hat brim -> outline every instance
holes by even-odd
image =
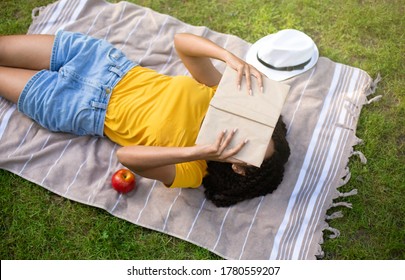
[[[314,49],[313,54],[309,62],[303,69],[288,71],[282,71],[269,68],[262,64],[257,58],[257,54],[260,48],[264,46],[269,43],[269,42],[275,34],[270,34],[260,39],[251,46],[248,51],[246,55],[246,62],[254,66],[258,70],[268,77],[270,79],[277,81],[282,81],[303,73],[310,69],[317,63],[319,56],[319,52],[317,47],[314,43]]]

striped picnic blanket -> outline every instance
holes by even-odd
[[[353,153],[353,146],[360,141],[355,135],[357,122],[362,106],[367,103],[367,95],[373,92],[373,82],[364,71],[321,57],[314,68],[301,75],[286,81],[291,89],[282,113],[288,128],[288,138],[291,148],[291,156],[286,168],[285,179],[275,192],[269,195],[243,202],[228,208],[217,208],[204,198],[203,186],[198,189],[167,189],[159,182],[137,176],[138,190],[127,195],[118,194],[111,187],[111,175],[121,167],[115,155],[118,146],[105,138],[73,135],[49,132],[18,112],[15,106],[0,98],[0,168],[8,170],[53,192],[69,199],[104,209],[113,215],[139,225],[181,238],[205,248],[227,259],[314,259],[322,254],[323,230],[328,229],[337,237],[338,231],[328,226],[326,212],[329,208],[339,206],[345,203],[333,203],[336,197],[349,195],[339,193],[338,188],[349,180],[348,160]],[[219,33],[205,27],[193,26],[166,15],[127,2],[109,3],[102,0],[60,0],[48,6],[37,9],[28,33],[54,34],[60,29],[80,32],[105,39],[124,51],[127,56],[145,66],[169,75],[189,75],[173,48],[172,40],[175,33],[188,32],[205,36],[243,58],[251,44],[233,35]],[[220,62],[214,63],[222,72],[226,66]],[[333,216],[340,216],[338,211]]]

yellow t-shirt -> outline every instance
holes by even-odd
[[[208,109],[209,103],[215,92],[216,87],[208,87],[187,76],[177,76],[173,77],[160,74],[153,70],[139,66],[136,66],[126,74],[114,89],[108,105],[105,122],[104,133],[111,140],[123,146],[138,145],[172,147],[185,147],[194,145],[202,122]],[[207,163],[203,160],[176,164],[176,177],[171,187],[197,187],[201,185],[202,179],[206,174]]]

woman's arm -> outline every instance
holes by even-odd
[[[251,83],[250,76],[253,75],[258,79],[259,85],[262,88],[262,77],[260,72],[252,66],[225,49],[219,46],[213,42],[205,38],[192,34],[182,33],[175,35],[174,44],[180,58],[191,74],[196,80],[208,86],[218,85],[221,78],[221,73],[215,68],[210,59],[210,58],[221,60],[238,72],[238,78],[237,82],[240,86],[243,76],[247,76],[247,85],[249,90],[251,88],[250,83]]]
[[[218,59],[224,61],[226,54],[226,50],[213,43],[213,42],[201,37],[192,34],[183,33],[179,34],[175,34],[174,43],[177,52],[183,63],[189,71],[192,76],[199,82],[209,86],[217,86],[221,78],[221,73],[215,68],[210,59],[211,58]]]
[[[202,160],[231,161],[233,156],[239,152],[247,142],[242,142],[237,146],[231,149],[227,149],[236,131],[227,134],[224,130],[217,138],[216,143],[209,145],[200,145],[189,147],[167,147],[145,146],[128,146],[120,148],[117,152],[117,157],[121,163],[139,175],[145,177],[161,181],[167,185],[171,185],[176,177],[175,164],[189,161]]]

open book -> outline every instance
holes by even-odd
[[[260,167],[264,159],[265,154],[276,124],[279,118],[285,100],[290,88],[289,86],[269,79],[263,75],[263,92],[261,92],[256,78],[252,76],[252,95],[248,94],[246,79],[243,79],[240,91],[236,84],[237,72],[231,68],[227,67],[220,82],[215,95],[211,101],[206,115],[195,144],[209,144],[214,143],[220,132],[225,130],[230,131],[236,128],[238,129],[229,147],[233,147],[248,138],[249,142],[243,148],[234,158],[245,162],[256,167]]]

